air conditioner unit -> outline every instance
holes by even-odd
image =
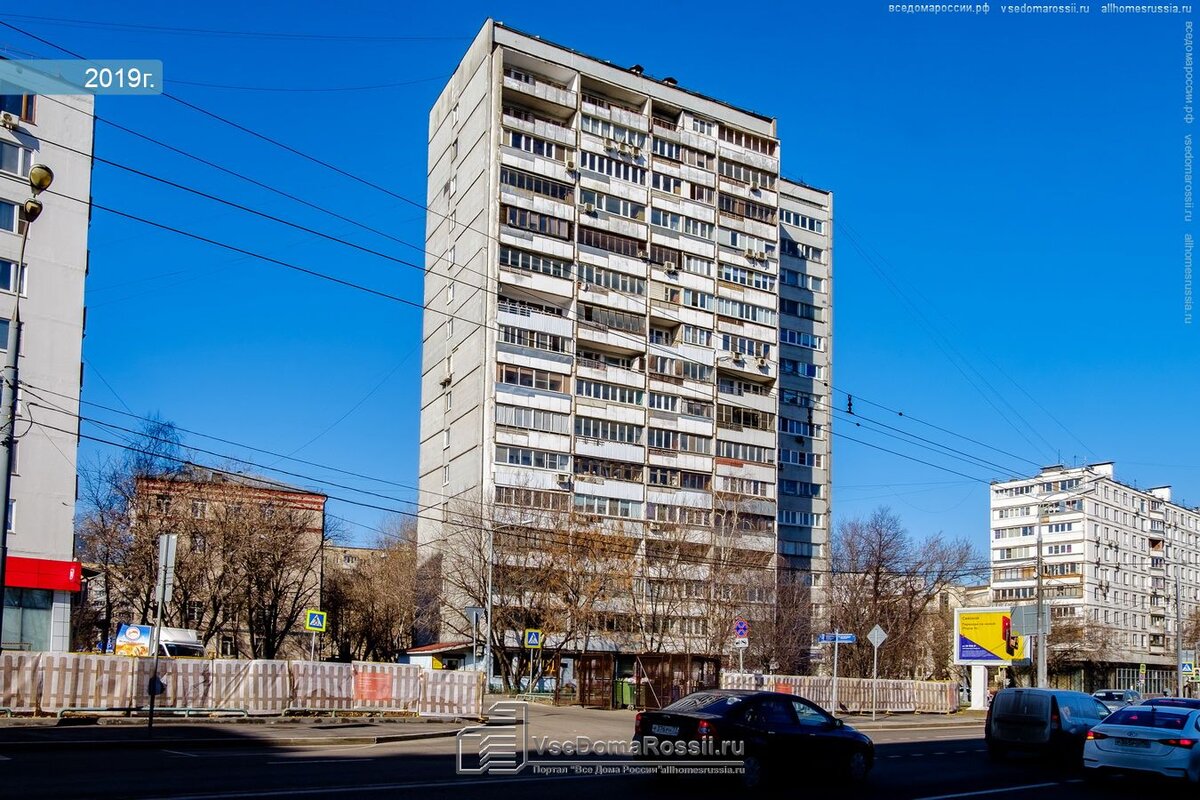
[[[744,358],[743,354],[739,352],[735,352],[732,356],[732,361],[736,364],[740,364],[744,363]]]
[[[448,372],[441,378],[440,385],[444,387],[449,385],[452,381],[452,374]]]
[[[755,251],[755,256],[754,254],[755,259],[761,261],[766,260],[767,256],[767,252],[759,250],[761,251]]]
[[[664,269],[667,274],[674,275],[678,273],[678,268],[675,262],[668,261],[663,264]]]
[[[768,359],[765,357],[760,357],[757,359],[757,363],[760,368],[764,368],[768,367],[769,363]]]
[[[618,142],[615,140],[610,138],[605,140],[605,149],[609,151],[614,151],[618,149]]]
[[[567,473],[559,473],[555,476],[557,484],[568,484],[572,481],[572,476]]]
[[[590,202],[585,202],[583,206],[584,213],[589,214],[595,213],[596,207],[594,203]]]
[[[565,168],[569,171],[577,171],[577,162],[573,159],[566,159],[565,164]]]
[[[2,112],[0,115],[0,124],[5,128],[12,130],[17,128],[19,124],[19,117],[9,112]]]
[[[632,148],[628,143],[624,142],[620,142],[618,147],[619,151],[623,154],[629,154]]]
[[[744,252],[744,257],[752,260],[756,258],[756,251],[752,249],[746,249]]]
[[[579,286],[581,292],[587,292],[591,290],[590,283],[580,281]]]
[[[759,191],[762,187],[761,182],[757,179],[751,179],[749,182],[749,187],[750,191],[755,192]]]
[[[634,157],[640,157],[642,153],[642,149],[637,146],[631,146],[631,151]]]
[[[648,259],[649,255],[648,251],[640,248],[637,252],[637,257],[641,259]]]

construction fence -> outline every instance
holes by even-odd
[[[366,662],[334,663],[299,661],[208,659],[159,659],[158,674],[165,690],[155,700],[158,708],[192,712],[227,712],[251,715],[280,715],[293,712],[345,711],[407,713],[414,715],[477,718],[483,714],[484,675],[475,671],[428,670],[414,665]],[[149,658],[106,655],[0,652],[0,708],[19,714],[53,714],[68,711],[135,711],[147,709],[154,660]]]
[[[885,713],[952,713],[958,710],[958,686],[952,682],[847,678],[839,678],[837,684],[838,711],[848,713],[872,712],[872,684],[876,684],[876,710]],[[722,672],[720,688],[773,690],[800,695],[825,709],[832,710],[833,698],[832,677],[770,675],[730,672]]]

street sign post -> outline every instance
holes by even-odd
[[[541,629],[525,629],[523,639],[525,648],[540,650],[542,646],[543,633]]]
[[[835,631],[831,633],[823,633],[818,635],[818,642],[823,643],[833,643],[834,649],[832,683],[832,706],[830,710],[836,717],[838,706],[837,678],[838,674],[838,648],[840,644],[854,644],[858,641],[856,635],[852,633],[844,633]]]
[[[151,639],[153,661],[152,666],[152,676],[148,686],[149,696],[148,730],[152,735],[155,701],[156,695],[162,693],[158,674],[160,637],[161,633],[163,609],[172,598],[178,534],[164,533],[159,536],[159,560],[156,590],[157,601],[156,622]]]
[[[326,612],[316,609],[306,609],[304,613],[305,623],[305,629],[311,632],[310,649],[310,661],[315,660],[315,647],[318,633],[325,632],[327,625],[327,616]]]
[[[888,634],[877,623],[870,632],[867,637],[873,648],[872,704],[872,720],[876,720],[877,707],[878,653],[879,648],[886,639]]]
[[[734,646],[738,650],[739,666],[739,672],[744,672],[744,652],[748,648],[749,622],[739,615],[734,622]]]

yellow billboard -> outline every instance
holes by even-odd
[[[961,608],[955,610],[954,651],[954,663],[965,665],[989,665],[1006,666],[1013,661],[1026,658],[1025,649],[1025,637],[1018,635],[1013,628],[1011,610],[1006,608]]]

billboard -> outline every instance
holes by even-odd
[[[961,665],[980,665],[1007,666],[1014,660],[1026,658],[1025,649],[1026,637],[1019,635],[1013,630],[1011,608],[960,608],[955,610],[954,641],[954,654],[953,663]]]
[[[149,656],[152,630],[151,626],[122,624],[118,631],[113,651],[115,655],[138,656]]]

